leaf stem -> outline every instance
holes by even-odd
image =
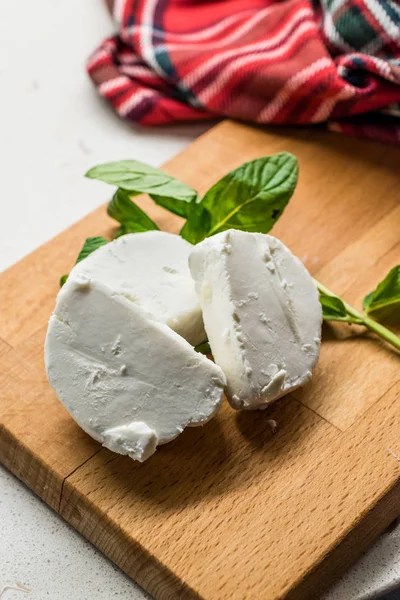
[[[195,351],[200,352],[198,353],[206,354],[211,353],[211,349],[208,341],[205,341],[195,346]]]
[[[342,300],[345,307],[346,311],[351,318],[353,323],[364,325],[367,328],[372,331],[387,342],[393,346],[398,350],[400,350],[400,337],[399,337],[391,331],[373,319],[355,309],[344,301]],[[334,296],[335,294],[315,279],[313,279],[319,292],[329,296]]]

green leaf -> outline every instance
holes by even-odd
[[[208,341],[206,341],[202,343],[197,345],[194,349],[198,352],[204,354],[210,354],[211,352],[211,348]]]
[[[135,233],[129,230],[129,224],[127,228],[125,225],[121,225],[117,230],[116,235],[115,233],[114,239],[116,239],[120,237],[129,233]]]
[[[364,311],[367,311],[369,304],[370,304],[374,294],[374,292],[371,292],[365,296],[363,302],[363,307]]]
[[[209,218],[209,225],[204,217],[199,221],[197,211],[189,216],[188,226],[192,232],[197,229],[198,233],[197,238],[202,239],[206,237],[231,228],[238,229],[245,231],[266,233],[270,231],[283,211],[293,193],[296,186],[298,175],[298,163],[296,157],[286,151],[277,154],[261,158],[245,163],[235,170],[229,173],[214,185],[205,195],[200,206],[208,212]],[[207,222],[209,230],[203,229]]]
[[[128,192],[122,189],[118,189],[109,203],[107,209],[109,216],[121,223],[121,228],[118,230],[117,237],[127,233],[133,233],[142,232],[150,230],[159,230],[158,226],[152,221],[142,209],[133,202]]]
[[[381,318],[385,318],[391,314],[396,314],[397,318],[400,319],[400,264],[391,269],[387,276],[379,283],[376,289],[364,298],[363,305],[365,312],[369,315],[379,316]]]
[[[104,245],[109,243],[110,241],[101,236],[97,236],[95,237],[91,237],[86,239],[76,261],[76,264],[88,257],[93,251]]]
[[[123,161],[107,163],[97,166],[91,169],[86,173],[86,177],[103,181],[110,184],[113,184],[123,189],[136,194],[143,193],[149,194],[156,203],[174,213],[184,217],[188,217],[188,208],[191,203],[198,201],[198,194],[193,188],[167,174],[159,169],[150,166],[135,160],[123,160]]]
[[[80,252],[76,260],[75,265],[89,256],[93,251],[104,245],[109,243],[110,241],[101,236],[97,236],[95,237],[91,237],[86,239]],[[67,273],[61,276],[59,283],[61,289],[66,282],[68,278]]]
[[[196,204],[193,208],[190,216],[182,227],[180,234],[184,239],[193,244],[197,244],[205,238],[211,226],[211,217],[209,212],[200,204]]]
[[[356,318],[349,315],[343,302],[339,297],[332,295],[328,295],[320,292],[320,296],[319,297],[322,308],[323,319],[326,321],[338,321],[356,324],[360,324],[363,322],[361,320]]]
[[[330,320],[347,321],[347,314],[346,309],[343,302],[339,297],[320,294],[320,302],[322,307],[323,319],[326,320]]]
[[[197,197],[191,201],[182,201],[176,198],[172,198],[160,196],[154,194],[150,194],[150,196],[154,201],[158,205],[175,214],[184,218],[188,217],[190,213],[191,207],[197,201]]]

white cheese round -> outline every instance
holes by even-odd
[[[305,267],[279,240],[269,235],[229,230],[207,239],[196,246],[189,259],[189,263],[203,311],[205,328],[215,361],[223,370],[227,379],[227,396],[232,406],[237,409],[254,409],[261,408],[309,381],[311,377],[311,371],[318,359],[320,346],[322,313],[317,291],[312,279]]]
[[[220,368],[204,356],[196,352],[191,345],[166,325],[150,319],[137,305],[103,284],[84,277],[71,274],[58,296],[55,310],[50,319],[45,345],[45,360],[47,376],[57,395],[72,416],[85,431],[109,449],[142,461],[149,457],[158,445],[172,440],[188,425],[203,425],[213,416],[220,406],[226,380]]]
[[[128,298],[145,311],[154,319],[169,326],[194,346],[206,340],[202,318],[202,314],[188,266],[188,258],[194,246],[177,235],[155,230],[141,233],[127,234],[97,249],[73,268],[70,275],[71,278],[81,275],[107,285],[115,292]]]

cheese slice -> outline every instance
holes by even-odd
[[[191,345],[166,325],[150,319],[137,305],[99,282],[80,276],[71,276],[58,295],[55,311],[50,319],[45,345],[45,360],[47,376],[58,397],[79,425],[91,436],[113,451],[144,461],[155,451],[156,446],[173,440],[186,426],[203,425],[213,416],[220,406],[226,380],[220,368],[204,356],[196,352]]]
[[[111,289],[131,300],[159,322],[164,323],[181,335],[192,345],[196,345],[206,340],[202,318],[202,314],[188,266],[188,257],[194,246],[177,235],[155,230],[141,233],[127,234],[99,248],[75,266],[71,272],[70,277],[81,275],[108,285]]]
[[[203,311],[205,327],[215,361],[223,370],[227,379],[227,396],[232,406],[237,409],[253,409],[262,408],[287,393],[308,382],[319,355],[322,314],[317,291],[310,275],[301,262],[277,239],[268,235],[230,230],[207,239],[196,246],[189,259],[189,263]]]

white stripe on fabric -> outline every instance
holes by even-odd
[[[350,45],[342,38],[338,32],[330,14],[325,14],[324,19],[323,28],[326,35],[330,41],[332,43],[338,48],[346,52],[354,52],[355,48]]]
[[[118,26],[120,26],[122,22],[122,17],[124,12],[126,1],[127,0],[116,0],[114,1],[113,10],[113,17],[116,22]]]
[[[323,0],[322,4],[323,4],[324,13],[323,20],[323,29],[326,35],[331,42],[337,47],[347,52],[354,52],[354,48],[345,42],[338,32],[332,18],[333,11],[331,12],[327,4],[327,0]],[[338,0],[336,10],[342,6],[345,2],[340,3],[340,0]]]
[[[285,53],[295,44],[302,35],[308,31],[315,31],[315,23],[306,22],[300,25],[284,44],[275,49],[270,51],[247,55],[229,63],[229,64],[210,85],[198,94],[199,99],[204,103],[210,102],[211,98],[222,90],[232,76],[240,69],[248,64],[255,64],[261,61],[272,60],[277,58]]]
[[[384,30],[393,40],[397,42],[400,38],[400,28],[393,22],[388,14],[376,0],[364,0],[365,4],[371,13],[379,23]]]
[[[297,12],[293,19],[287,24],[285,28],[281,30],[274,36],[268,39],[224,52],[221,53],[199,66],[199,67],[182,80],[188,87],[192,87],[211,70],[223,61],[232,57],[236,57],[241,54],[247,54],[252,51],[263,50],[271,47],[282,41],[287,36],[290,31],[298,22],[306,17],[312,16],[312,12],[308,7]]]
[[[257,122],[263,123],[270,122],[285,105],[296,90],[304,84],[307,80],[318,72],[332,66],[332,59],[324,57],[319,59],[310,65],[306,67],[290,78],[289,80],[277,94],[273,100],[260,112],[256,119]]]
[[[374,63],[380,75],[385,78],[392,81],[397,81],[395,76],[393,75],[391,66],[389,62],[385,60],[373,56],[369,56],[368,60]],[[349,61],[360,58],[360,54],[356,53],[346,55],[346,62]],[[347,77],[349,72],[351,71],[351,65],[346,65],[345,70],[345,76]]]
[[[370,55],[376,55],[378,51],[379,52],[386,41],[381,36],[379,37],[374,39],[369,42],[363,47],[361,51],[363,54]]]
[[[244,35],[261,20],[270,13],[274,11],[276,7],[268,7],[254,14],[252,18],[248,19],[245,23],[241,24],[235,31],[222,40],[208,43],[201,46],[201,52],[212,49],[211,50],[226,46],[227,45]],[[199,50],[198,45],[190,45],[190,44],[183,46],[180,44],[172,44],[168,42],[168,49],[172,50],[177,49],[182,52],[195,50]],[[302,9],[306,12],[312,16],[312,11],[308,9]]]
[[[132,52],[128,53],[130,54],[123,54],[121,53],[118,57],[119,62],[124,65],[134,66],[135,65],[142,64],[143,61],[140,60],[139,57]]]
[[[93,68],[93,64],[94,65],[105,58],[110,58],[110,53],[107,51],[102,49],[102,50],[97,51],[92,55],[88,61],[87,65],[89,69]]]
[[[388,0],[388,3],[393,10],[400,16],[400,6],[398,5],[394,2],[390,0]]]
[[[120,87],[131,83],[127,76],[120,76],[113,79],[106,81],[99,85],[98,90],[101,95],[106,95]]]
[[[141,27],[140,34],[140,39],[141,53],[144,59],[153,69],[157,74],[164,78],[167,76],[155,58],[154,52],[154,48],[152,40],[153,35],[154,15],[158,0],[145,0],[143,11],[142,20],[143,26]]]
[[[151,66],[155,73],[156,73],[163,79],[168,81],[170,79],[158,62],[155,55],[155,49],[153,43],[153,36],[154,32],[153,28],[154,22],[154,15],[158,0],[145,0],[143,12],[143,25],[140,31],[140,39],[141,53],[146,63]],[[177,86],[184,94],[188,94],[188,91],[184,83],[181,81],[176,84]],[[189,100],[193,106],[199,106],[197,99],[191,98]],[[166,49],[165,45],[161,46],[162,52]]]
[[[390,64],[386,61],[385,60],[374,57],[370,57],[370,60],[372,60],[376,66],[380,74],[385,78],[391,81],[397,82],[397,79],[393,73]]]
[[[253,13],[254,9],[247,9],[238,13],[238,14],[227,17],[221,21],[203,30],[187,34],[172,32],[165,32],[157,28],[153,28],[153,36],[163,39],[168,38],[168,44],[171,39],[177,42],[192,41],[200,41],[211,37],[214,35],[219,34],[225,29],[229,27],[237,21],[241,21],[247,13]],[[129,34],[133,34],[139,32],[143,26],[142,24],[132,26],[126,29]]]
[[[123,117],[127,116],[128,114],[146,98],[154,95],[154,92],[150,90],[142,90],[132,94],[117,110],[119,114]]]
[[[345,86],[341,91],[333,97],[321,103],[321,104],[312,117],[310,122],[317,123],[325,121],[329,117],[337,103],[340,101],[348,99],[355,95],[355,90],[349,86]]]

